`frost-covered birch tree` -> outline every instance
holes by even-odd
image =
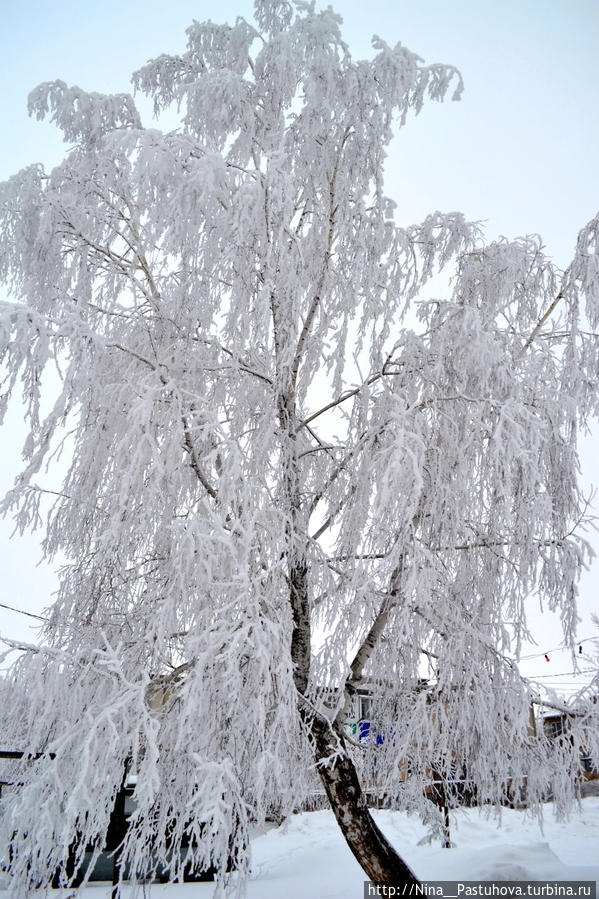
[[[566,638],[575,630],[576,582],[588,549],[577,533],[586,511],[578,484],[577,433],[597,409],[598,219],[581,230],[570,267],[558,271],[535,236],[486,244],[478,227],[457,214],[435,212],[419,225],[399,225],[382,181],[389,140],[429,101],[460,98],[460,73],[375,38],[372,59],[356,62],[341,38],[339,16],[299,1],[259,0],[253,25],[239,18],[233,27],[193,22],[183,54],[156,58],[133,75],[134,88],[152,99],[156,113],[177,109],[181,126],[168,133],[143,126],[131,95],[103,96],[54,80],[32,91],[29,113],[54,120],[71,149],[50,173],[35,164],[1,185],[0,273],[13,298],[0,306],[3,412],[10,395],[22,389],[29,429],[22,472],[3,504],[22,530],[43,527],[45,556],[67,559],[39,646],[25,647],[8,678],[25,702],[2,708],[4,738],[38,757],[20,765],[18,790],[4,792],[1,823],[16,895],[53,878],[77,833],[78,865],[86,845],[101,847],[127,760],[136,774],[135,806],[121,856],[141,878],[168,864],[173,877],[182,875],[182,841],[191,843],[187,860],[197,870],[213,865],[226,885],[228,858],[247,872],[248,822],[297,807],[317,774],[345,837],[368,877],[380,882],[412,882],[414,875],[369,816],[362,783],[374,764],[386,793],[421,793],[433,774],[445,783],[461,773],[483,801],[500,801],[527,779],[530,801],[540,797],[551,777],[577,767],[576,748],[556,750],[530,734],[530,693],[512,660],[527,631],[525,601],[536,594],[562,615]],[[362,746],[343,730],[354,692],[368,684],[380,738]],[[428,299],[427,282],[440,269],[454,278],[446,299]],[[47,505],[47,469],[57,463],[64,480]],[[583,740],[591,740],[590,711],[575,718]]]

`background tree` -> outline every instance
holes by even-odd
[[[388,883],[415,878],[369,815],[359,779],[375,755],[392,792],[405,759],[410,762],[412,791],[421,792],[433,767],[445,781],[463,768],[482,800],[499,801],[528,775],[529,795],[539,799],[551,776],[568,777],[542,740],[529,739],[530,695],[508,655],[527,633],[524,601],[536,589],[562,614],[567,638],[576,622],[575,589],[587,546],[575,535],[586,511],[577,484],[576,431],[596,409],[597,338],[583,325],[582,300],[592,329],[597,324],[597,219],[581,231],[571,267],[561,273],[548,261],[536,236],[484,245],[479,229],[456,214],[433,213],[421,225],[399,227],[383,190],[383,159],[394,130],[428,99],[459,98],[461,78],[451,66],[426,66],[410,51],[375,38],[373,60],[355,62],[340,37],[338,16],[305,3],[257,2],[255,27],[240,18],[233,27],[193,23],[183,56],[161,56],[133,75],[135,88],[153,98],[156,113],[175,106],[181,127],[170,134],[143,127],[131,96],[90,94],[56,80],[30,95],[30,113],[53,118],[72,147],[52,173],[33,165],[2,185],[0,273],[17,301],[1,305],[0,336],[6,371],[2,409],[21,378],[30,427],[24,471],[4,503],[22,529],[41,525],[43,490],[37,474],[64,452],[69,461],[63,485],[47,515],[44,551],[68,558],[40,647],[29,647],[9,675],[29,699],[15,713],[3,708],[5,731],[30,751],[53,753],[24,767],[18,798],[6,798],[1,826],[11,844],[14,891],[51,879],[74,836],[100,847],[127,758],[137,771],[136,804],[122,859],[142,875],[168,863],[174,876],[183,873],[182,841],[190,840],[193,867],[217,867],[223,880],[231,853],[247,871],[247,824],[277,808],[287,813],[306,795],[308,762],[315,764],[343,833],[369,878]],[[342,730],[352,694],[366,678],[378,707],[382,746],[355,747]],[[455,275],[449,300],[424,301],[421,291],[438,268]],[[591,745],[590,711],[575,723]],[[434,693],[414,689],[426,673],[434,680]]]

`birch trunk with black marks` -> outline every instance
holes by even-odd
[[[420,883],[415,874],[399,855],[378,827],[368,808],[365,795],[360,784],[355,766],[347,751],[342,734],[335,732],[325,720],[314,719],[311,725],[318,771],[332,810],[345,839],[354,856],[370,880],[379,884],[399,886]]]
[[[285,480],[288,508],[287,550],[289,559],[289,597],[293,622],[291,645],[291,657],[294,670],[294,682],[300,699],[298,709],[313,743],[318,772],[333,812],[349,848],[368,877],[377,883],[389,885],[414,884],[420,882],[377,826],[371,814],[354,764],[347,750],[342,732],[343,711],[339,712],[334,724],[318,715],[307,716],[302,701],[309,685],[311,648],[310,602],[308,579],[307,550],[301,530],[301,499],[296,434],[296,412],[292,394],[290,390],[279,397],[279,421],[284,437],[286,470]],[[345,707],[348,703],[352,688],[351,681],[359,678],[386,624],[390,606],[398,593],[399,567],[392,575],[390,591],[350,667],[350,674],[344,686]]]
[[[369,879],[379,884],[402,886],[420,883],[415,874],[399,855],[378,827],[371,814],[355,765],[348,752],[343,733],[343,725],[353,689],[353,681],[360,679],[363,669],[384,629],[391,604],[397,594],[398,568],[392,576],[392,587],[353,661],[344,688],[344,702],[333,723],[320,715],[307,714],[302,700],[309,681],[310,651],[310,629],[307,569],[305,565],[294,565],[290,572],[290,599],[294,622],[291,646],[291,655],[294,666],[294,680],[300,698],[299,712],[313,744],[315,762],[331,808],[349,848]]]

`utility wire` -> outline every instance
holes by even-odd
[[[7,605],[3,603],[0,603],[0,607],[35,619],[48,622],[49,618],[32,613]]]
[[[570,647],[561,646],[555,647],[547,650],[543,652],[536,653],[525,656],[520,657],[519,662],[545,656],[552,652],[568,650]],[[596,637],[590,637],[579,640],[573,641],[575,645],[580,645],[583,643],[593,640],[598,641],[599,637],[595,636]]]
[[[563,672],[552,674],[544,674],[533,677],[527,678],[531,680],[536,680],[549,678],[562,677],[573,675],[582,675],[594,672],[598,669],[592,668],[588,668],[586,669],[581,669],[577,671],[571,671]]]

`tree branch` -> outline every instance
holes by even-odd
[[[346,142],[353,126],[347,125],[343,135],[329,184],[329,228],[321,275],[306,318],[300,334],[291,369],[291,380],[292,390],[295,390],[299,368],[304,346],[320,303],[321,295],[330,258],[334,237],[336,212],[335,197],[336,182],[342,153]]]
[[[397,564],[390,578],[390,588],[383,600],[374,621],[362,643],[358,649],[350,666],[350,672],[346,678],[343,689],[344,695],[344,702],[335,719],[336,726],[341,726],[347,716],[353,690],[353,682],[359,681],[362,676],[364,668],[370,658],[379,639],[383,632],[388,620],[389,613],[399,594],[404,562],[404,555]]]
[[[218,496],[217,492],[208,480],[201,467],[194,447],[187,419],[183,414],[182,420],[184,431],[185,447],[190,457],[192,467],[198,479],[206,491],[213,499],[217,500]]]
[[[563,290],[561,290],[537,323],[529,337],[516,357],[516,361],[518,362],[532,343],[547,320],[551,315],[561,300],[564,299],[564,295]]]

